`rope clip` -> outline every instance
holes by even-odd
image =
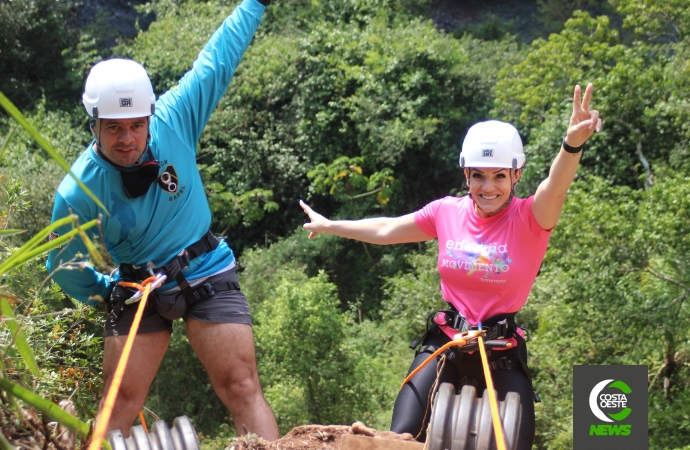
[[[151,284],[151,291],[161,286],[166,280],[167,276],[161,273],[153,277],[146,280],[146,281],[151,280],[146,284]],[[139,290],[131,297],[129,299],[125,300],[125,304],[128,305],[136,302],[140,300],[143,294],[143,290]]]

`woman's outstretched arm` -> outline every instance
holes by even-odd
[[[357,220],[342,220],[332,221],[315,212],[304,202],[300,200],[300,205],[311,221],[303,225],[304,230],[310,231],[309,239],[313,238],[318,233],[330,234],[374,244],[385,245],[426,241],[434,238],[425,233],[416,225],[412,214],[392,218],[384,217],[372,218]]]

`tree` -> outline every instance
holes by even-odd
[[[0,75],[0,89],[21,109],[29,108],[46,93],[53,99],[63,100],[72,96],[74,92],[59,92],[54,89],[55,81],[66,76],[68,70],[63,61],[62,51],[75,43],[76,34],[68,28],[66,18],[70,17],[71,0],[16,0],[0,3]]]

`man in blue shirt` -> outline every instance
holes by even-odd
[[[149,78],[142,66],[131,60],[113,59],[96,64],[88,76],[82,100],[89,115],[95,139],[73,164],[72,170],[105,205],[109,213],[103,215],[100,237],[119,270],[114,279],[139,282],[153,274],[165,274],[167,281],[147,303],[107,430],[119,429],[126,435],[145,401],[148,391],[170,341],[173,320],[182,317],[187,321],[186,332],[191,345],[206,369],[215,390],[232,414],[238,433],[252,432],[268,440],[276,440],[279,436],[274,416],[262,393],[257,373],[249,307],[237,280],[234,254],[226,243],[209,232],[211,214],[196,162],[197,142],[261,21],[261,17],[269,0],[244,0],[212,36],[189,71],[176,86],[156,100]],[[110,385],[139,303],[125,304],[134,292],[111,282],[111,277],[83,264],[80,270],[60,270],[61,266],[81,260],[88,252],[79,238],[49,254],[47,266],[55,281],[72,297],[89,304],[107,303],[110,313],[107,320],[103,367],[106,393]],[[105,212],[67,176],[58,187],[53,214],[53,221],[74,213],[83,224]],[[67,232],[66,228],[57,230],[57,235]]]

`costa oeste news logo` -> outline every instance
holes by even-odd
[[[647,366],[573,366],[573,443],[575,449],[598,450],[610,450],[614,448],[624,448],[629,450],[648,449],[647,434]]]
[[[589,406],[594,416],[598,419],[604,422],[620,422],[626,419],[633,410],[627,406],[628,402],[626,394],[630,394],[632,391],[626,383],[620,380],[607,379],[598,383],[592,390],[589,397]],[[614,425],[601,424],[603,425],[590,425],[590,435],[619,435],[626,436],[630,434],[632,425],[628,424]],[[617,389],[621,393],[601,393],[605,388],[610,389]],[[618,412],[607,412],[612,410]]]

